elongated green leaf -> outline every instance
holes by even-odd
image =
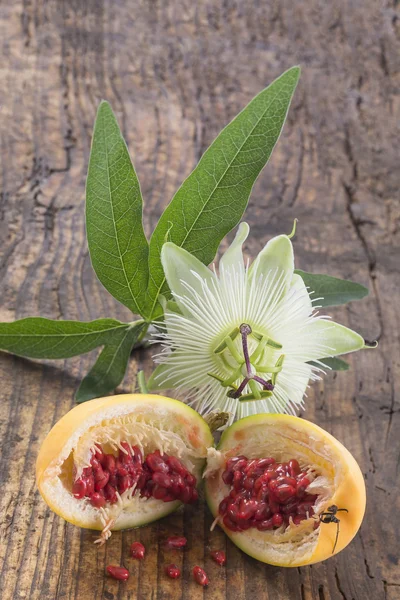
[[[195,169],[182,185],[161,217],[150,241],[149,265],[151,273],[147,300],[151,313],[154,314],[159,294],[169,294],[160,259],[161,248],[165,241],[171,241],[184,248],[207,265],[213,260],[220,241],[239,221],[246,207],[252,187],[258,175],[267,162],[280,135],[301,70],[297,67],[293,67],[276,80],[250,102],[246,108],[223,130],[203,156]]]
[[[91,370],[82,381],[76,395],[76,401],[79,403],[108,394],[114,390],[122,380],[124,376],[131,351],[145,325],[142,321],[130,326],[123,330],[119,330],[105,346]]]
[[[322,298],[316,303],[320,306],[324,307],[344,304],[351,301],[361,299],[368,295],[369,290],[362,285],[348,280],[344,280],[326,275],[308,273],[301,270],[295,270],[295,273],[301,276],[305,284],[308,288],[310,292],[314,292],[311,298]]]
[[[319,363],[323,363],[322,365],[310,360],[309,364],[320,367],[324,365],[328,367],[334,371],[344,371],[349,369],[349,364],[345,361],[336,357],[327,357],[319,360]]]
[[[111,294],[134,313],[143,314],[144,299],[148,283],[148,243],[144,233],[142,222],[142,199],[138,180],[125,143],[112,110],[107,102],[102,102],[99,107],[95,123],[86,189],[86,221],[88,244],[93,267],[100,281]]]
[[[56,359],[67,358],[86,353],[99,346],[104,344],[119,330],[125,330],[128,325],[113,319],[101,319],[89,322],[67,321],[57,321],[39,317],[29,317],[10,323],[0,323],[0,350],[4,350],[20,356],[31,358],[43,358]]]

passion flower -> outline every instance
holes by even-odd
[[[258,560],[274,565],[295,567],[322,561],[343,549],[358,531],[365,511],[365,486],[362,474],[355,460],[343,445],[321,428],[303,419],[286,415],[263,414],[242,419],[224,431],[217,450],[210,449],[206,477],[206,498],[216,521],[238,547]]]
[[[159,363],[148,384],[152,391],[173,388],[177,394],[202,413],[215,409],[230,413],[231,419],[264,412],[293,412],[302,405],[305,392],[310,380],[318,379],[323,370],[321,359],[354,351],[365,347],[364,339],[355,332],[320,315],[316,310],[319,298],[312,300],[302,278],[294,272],[294,256],[290,236],[281,235],[271,239],[250,266],[246,266],[242,254],[242,245],[248,236],[249,228],[246,223],[242,223],[233,242],[219,262],[219,273],[208,268],[185,250],[169,242],[164,244],[161,254],[164,271],[175,302],[165,302],[165,330],[156,339],[164,344],[164,350],[154,358]]]
[[[181,504],[196,502],[198,495],[197,486],[200,481],[207,450],[213,443],[212,435],[205,421],[193,410],[181,402],[159,396],[130,394],[99,399],[75,407],[56,424],[43,442],[37,461],[37,484],[44,499],[53,511],[72,523],[81,527],[103,530],[99,541],[103,542],[116,530],[143,525],[167,515]]]

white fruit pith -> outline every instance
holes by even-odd
[[[89,406],[82,405],[74,409],[55,426],[44,443],[37,464],[37,476],[39,488],[45,500],[53,510],[67,520],[79,526],[103,531],[103,540],[109,536],[109,531],[139,526],[161,518],[177,508],[180,504],[178,500],[166,502],[152,498],[143,498],[131,488],[118,495],[118,502],[99,509],[92,506],[88,498],[76,499],[72,493],[73,482],[90,463],[96,444],[100,445],[105,452],[116,454],[121,450],[121,441],[139,448],[144,456],[157,450],[179,459],[186,468],[199,482],[208,448],[213,441],[208,427],[198,414],[182,403],[159,396],[143,395],[121,395],[113,398],[91,401]],[[56,447],[58,452],[49,457]],[[76,410],[76,421],[73,417]]]
[[[355,460],[341,444],[326,432],[305,420],[283,415],[259,415],[242,419],[225,431],[217,450],[210,449],[206,473],[206,490],[207,500],[216,521],[238,547],[250,555],[265,562],[282,566],[298,566],[319,561],[331,556],[336,530],[335,524],[319,524],[321,513],[333,504],[339,504],[344,508],[349,508],[351,522],[347,523],[348,515],[343,512],[343,536],[339,537],[336,551],[342,549],[356,533],[363,517],[365,502],[365,489],[362,475]],[[281,464],[295,458],[299,463],[302,471],[308,471],[311,482],[305,492],[318,496],[314,506],[314,514],[297,525],[292,522],[269,531],[260,531],[254,527],[243,531],[233,531],[223,525],[218,509],[220,503],[229,493],[232,487],[223,483],[222,476],[228,458],[243,455],[249,459],[271,457]],[[345,488],[352,497],[347,497],[344,493]]]

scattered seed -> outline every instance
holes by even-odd
[[[187,545],[187,540],[185,537],[175,536],[169,536],[166,542],[166,547],[169,549],[178,549],[182,548]]]
[[[165,567],[165,573],[172,579],[176,579],[180,577],[181,573],[180,569],[174,564],[170,564]]]
[[[132,557],[133,558],[139,560],[143,560],[145,556],[145,552],[146,552],[144,545],[139,542],[133,542],[130,547],[130,553]]]
[[[194,579],[199,585],[206,586],[209,584],[209,580],[205,572],[201,567],[197,566],[196,565],[193,569],[193,575]]]
[[[106,567],[106,571],[109,576],[117,580],[126,581],[129,577],[129,571],[123,567],[119,566],[110,565]]]
[[[213,560],[218,564],[222,566],[226,564],[226,556],[224,551],[216,550],[215,551],[211,551],[210,555]]]

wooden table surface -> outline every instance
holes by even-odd
[[[84,187],[95,111],[101,97],[110,101],[119,119],[140,177],[145,204],[146,231],[150,233],[167,202],[217,133],[256,93],[292,64],[302,65],[302,76],[282,138],[254,190],[245,216],[253,228],[246,250],[252,257],[273,234],[290,231],[294,217],[299,218],[295,246],[298,267],[353,279],[371,288],[368,299],[330,312],[339,320],[380,343],[378,351],[364,351],[350,358],[351,371],[329,375],[309,391],[305,416],[330,431],[349,448],[361,465],[368,489],[367,513],[360,532],[345,552],[321,564],[293,570],[263,565],[241,553],[218,530],[209,534],[211,516],[202,502],[144,529],[114,534],[105,548],[94,546],[95,533],[69,525],[47,509],[34,484],[34,466],[40,443],[53,424],[74,405],[74,390],[94,359],[94,353],[66,361],[33,362],[1,354],[0,431],[2,448],[0,510],[2,521],[0,549],[2,600],[19,599],[191,599],[394,600],[400,598],[398,494],[400,410],[396,387],[399,376],[400,207],[398,201],[399,177],[399,18],[394,1],[217,2],[121,0],[3,0],[1,11],[1,169],[1,320],[37,314],[53,318],[89,320],[104,316],[130,319],[129,311],[116,303],[100,286],[90,266],[84,230]],[[122,585],[103,576],[106,563],[123,561],[132,540],[141,540],[147,548],[147,559],[140,564],[127,561],[133,576]],[[169,534],[185,534],[189,548],[175,559],[183,568],[182,580],[168,581],[162,571],[166,559],[161,541]],[[138,367],[150,372],[150,353],[141,350],[133,357],[120,392],[132,389]],[[190,580],[190,568],[204,563],[213,583],[205,591]],[[208,558],[208,547],[227,549],[227,568],[220,569]]]

